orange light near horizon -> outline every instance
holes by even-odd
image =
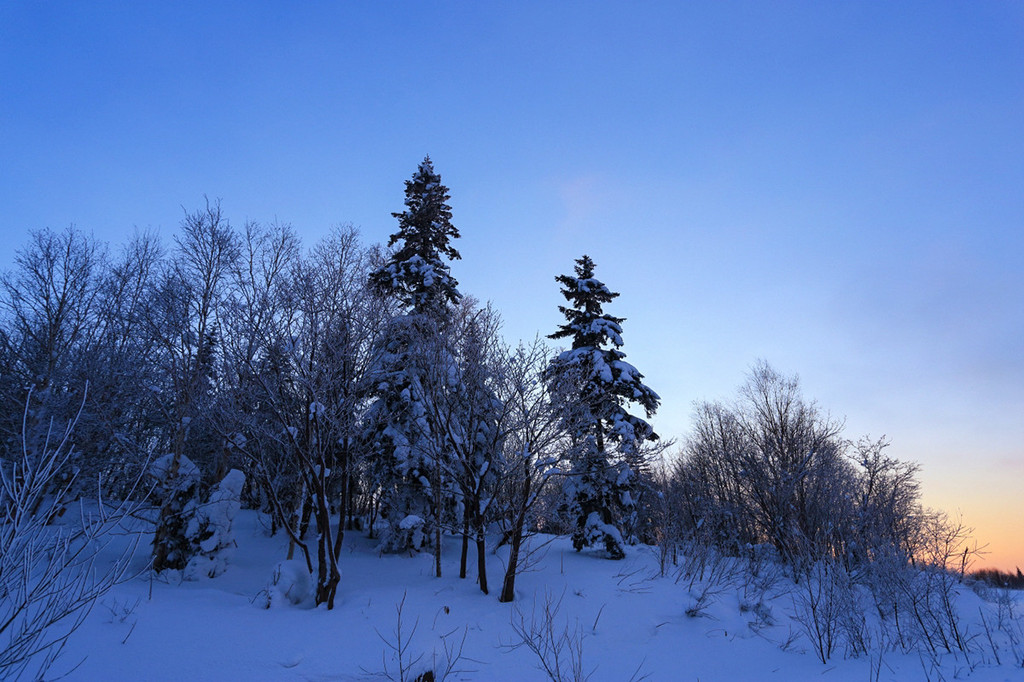
[[[1011,467],[1010,471],[978,470],[965,470],[948,477],[924,477],[923,500],[926,505],[943,510],[952,515],[959,514],[964,524],[973,529],[972,536],[981,552],[971,568],[989,568],[1014,573],[1019,566],[1024,571],[1024,508],[1021,501],[1022,480]]]

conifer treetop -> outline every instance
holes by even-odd
[[[399,221],[399,231],[390,236],[388,246],[392,246],[401,240],[405,243],[398,255],[402,261],[416,254],[427,261],[438,258],[441,254],[451,260],[461,260],[459,252],[449,244],[449,240],[460,238],[459,230],[451,223],[452,211],[447,202],[450,200],[449,189],[441,183],[441,176],[435,172],[430,157],[426,156],[411,179],[405,181],[405,211],[392,213]]]
[[[603,313],[603,304],[611,301],[619,295],[594,277],[595,264],[586,254],[576,261],[575,276],[562,275],[555,278],[563,285],[562,294],[572,305],[558,307],[568,321],[548,337],[554,339],[572,337],[572,347],[552,360],[548,370],[548,378],[553,378],[568,370],[582,372],[581,400],[587,407],[593,427],[603,431],[605,425],[610,427],[609,437],[625,444],[630,451],[638,441],[658,439],[646,421],[627,413],[625,406],[628,402],[640,405],[648,417],[653,416],[660,403],[660,397],[643,382],[643,375],[632,365],[625,361],[625,353],[618,349],[623,345],[621,324],[625,319]]]
[[[440,175],[435,171],[428,155],[419,165],[412,178],[405,182],[405,211],[391,214],[399,221],[399,230],[390,236],[388,247],[399,245],[398,249],[379,270],[371,274],[370,281],[379,292],[396,296],[418,313],[457,303],[461,296],[457,289],[458,282],[451,276],[449,268],[444,259],[457,260],[462,257],[449,241],[460,237],[459,231],[451,222],[450,191],[442,184]]]
[[[577,260],[574,268],[576,276],[560,275],[555,278],[563,286],[561,293],[573,307],[559,306],[559,311],[567,318],[567,323],[559,326],[559,330],[548,336],[553,339],[573,337],[572,349],[577,349],[585,347],[600,348],[609,342],[617,347],[622,345],[621,324],[626,319],[603,314],[603,304],[608,303],[620,295],[613,292],[602,282],[594,278],[595,262],[585,254]]]

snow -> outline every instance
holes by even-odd
[[[573,552],[568,538],[537,536],[533,546],[548,542],[532,570],[518,577],[516,601],[508,605],[480,592],[472,579],[458,579],[458,539],[445,539],[444,577],[434,578],[431,554],[380,555],[376,543],[355,532],[347,532],[341,552],[342,580],[335,609],[311,608],[312,585],[304,561],[283,561],[289,544],[285,536],[268,537],[266,519],[243,509],[235,518],[236,556],[223,576],[190,582],[169,581],[143,574],[109,592],[71,639],[52,676],[76,666],[67,680],[369,680],[397,670],[394,650],[399,604],[408,657],[422,656],[416,671],[443,659],[465,637],[459,669],[449,680],[546,680],[535,656],[518,642],[512,621],[529,624],[552,606],[555,629],[581,636],[584,668],[595,672],[591,680],[629,680],[638,670],[650,680],[714,680],[722,682],[753,680],[860,682],[871,680],[969,679],[984,682],[1024,679],[1009,649],[1001,649],[1002,667],[986,656],[977,613],[994,606],[965,590],[957,604],[979,649],[972,660],[944,655],[936,667],[916,654],[885,653],[876,679],[877,657],[845,658],[841,651],[827,664],[820,663],[794,615],[794,586],[784,578],[762,594],[745,581],[717,585],[709,570],[704,579],[682,579],[672,567],[661,577],[656,547],[628,547],[625,560],[609,562],[600,551]],[[499,586],[507,548],[487,555],[491,586]],[[146,563],[143,548],[134,563],[141,572]]]
[[[289,605],[311,608],[314,604],[314,596],[311,576],[303,562],[296,560],[284,560],[275,565],[270,581],[267,586],[264,608],[273,608]]]
[[[583,292],[599,294],[607,296],[612,294],[606,285],[600,281],[594,278],[576,278],[576,289]]]
[[[597,512],[591,512],[586,519],[585,532],[589,540],[589,544],[596,546],[603,541],[605,535],[610,536],[618,546],[624,546],[624,542],[621,533],[618,528],[613,525],[602,522]]]
[[[419,516],[411,514],[407,516],[400,522],[399,527],[404,530],[411,530],[420,527],[424,524],[424,520]]]
[[[185,534],[189,539],[198,544],[199,553],[189,561],[184,574],[186,579],[193,580],[204,574],[210,577],[215,577],[225,572],[236,545],[232,532],[233,522],[240,509],[240,498],[245,481],[244,473],[233,468],[211,492],[208,502],[197,507],[194,515],[189,521]]]
[[[229,449],[244,449],[245,445],[247,444],[248,440],[244,434],[240,432],[236,432],[229,435],[227,439],[227,445]]]
[[[186,490],[200,480],[200,472],[198,466],[182,454],[178,458],[178,466],[173,483],[167,480],[174,460],[174,454],[166,454],[156,459],[148,466],[148,474],[165,487],[169,482],[174,490]]]
[[[601,317],[592,320],[584,331],[587,334],[606,337],[616,346],[623,346],[623,341],[621,335],[622,329],[619,324],[611,320]]]

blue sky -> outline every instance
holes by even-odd
[[[29,228],[77,226],[117,245],[137,226],[172,233],[184,213],[210,195],[239,227],[246,219],[291,222],[310,244],[333,224],[353,222],[369,241],[384,241],[397,225],[389,213],[401,209],[403,182],[428,153],[450,188],[463,259],[452,267],[464,290],[499,307],[510,339],[555,331],[561,299],[554,278],[584,252],[595,258],[598,276],[621,295],[608,312],[626,317],[624,350],[665,400],[655,426],[666,436],[685,434],[693,400],[730,397],[758,357],[802,378],[806,393],[847,422],[849,436],[889,434],[894,454],[923,464],[926,502],[962,512],[1002,566],[1024,565],[1024,518],[1019,503],[1024,467],[1024,6],[1011,2],[959,3],[600,3],[214,3],[11,2],[0,5],[0,265],[7,267]]]

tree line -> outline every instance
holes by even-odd
[[[529,537],[541,531],[569,534],[577,551],[593,546],[610,559],[623,558],[630,543],[660,547],[663,564],[702,547],[733,558],[769,554],[798,574],[824,559],[856,574],[884,566],[968,565],[971,554],[963,526],[921,506],[917,466],[889,456],[887,440],[847,440],[840,423],[803,396],[798,382],[759,362],[733,401],[697,403],[691,433],[678,447],[660,440],[649,422],[661,400],[623,353],[623,319],[604,311],[618,295],[597,278],[594,260],[583,254],[568,274],[558,275],[565,320],[549,337],[569,345],[557,351],[542,338],[510,345],[501,337],[499,312],[460,291],[451,265],[459,259],[449,191],[427,157],[405,184],[404,210],[393,214],[399,226],[386,246],[363,244],[354,228],[339,227],[308,249],[286,223],[230,225],[217,201],[186,213],[170,244],[143,232],[113,251],[77,229],[33,231],[0,282],[0,466],[13,477],[18,462],[44,458],[52,425],[74,425],[73,448],[38,496],[63,503],[100,491],[104,497],[145,499],[153,529],[152,570],[224,570],[216,555],[228,542],[208,508],[229,501],[262,511],[315,578],[317,603],[332,608],[340,580],[339,559],[346,532],[368,532],[389,552],[433,552],[438,576],[442,542],[461,543],[460,577],[474,573],[480,589],[488,594],[488,542],[510,546],[499,600],[515,599],[515,577],[529,561]],[[0,510],[9,519],[17,502],[5,492]]]

